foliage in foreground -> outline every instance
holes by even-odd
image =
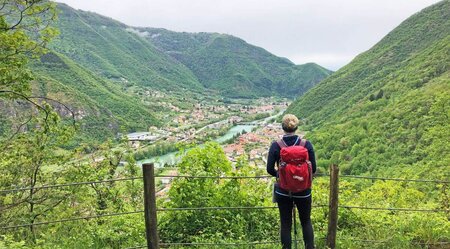
[[[142,181],[130,181],[93,184],[35,191],[33,197],[19,193],[8,194],[0,199],[3,210],[1,214],[2,225],[10,225],[63,219],[67,218],[125,212],[142,211]],[[448,241],[450,228],[445,212],[428,213],[364,210],[339,208],[338,248],[387,248],[422,248],[419,243],[434,243]],[[276,209],[251,210],[158,211],[159,230],[161,241],[167,243],[235,243],[278,241],[278,213]],[[2,246],[8,248],[93,248],[123,248],[145,244],[145,230],[142,213],[34,226],[8,230],[0,240]],[[260,206],[271,207],[272,180],[258,179],[208,179],[177,178],[172,181],[167,196],[160,197],[157,204],[159,208],[230,207],[237,206],[251,207]],[[340,183],[340,205],[355,206],[437,209],[445,208],[447,195],[445,186],[437,185],[432,187],[428,184],[373,181],[357,179],[351,180],[343,178]],[[94,153],[89,163],[46,159],[42,163],[53,165],[39,171],[37,185],[71,182],[78,182],[137,176],[141,174],[131,158],[120,152],[111,152],[111,148],[107,146]],[[208,143],[203,146],[192,149],[187,152],[178,166],[179,174],[199,176],[254,176],[265,174],[264,170],[252,167],[242,159],[233,167],[217,143]],[[315,207],[312,212],[317,248],[323,248],[327,227],[327,208]],[[328,204],[328,178],[319,177],[314,180],[313,193],[314,204]],[[0,166],[2,175],[18,174],[9,160],[2,160]],[[381,244],[369,244],[357,240],[384,240]],[[30,212],[30,202],[44,200]],[[117,164],[126,157],[129,163],[123,168]],[[13,187],[2,179],[2,189]],[[27,176],[20,175],[24,185],[29,184]],[[273,248],[273,244],[255,246],[255,248]],[[432,201],[426,195],[435,196]],[[243,245],[237,248],[249,248]]]
[[[213,210],[203,211],[164,212],[160,217],[160,230],[162,242],[191,242],[264,241],[276,234],[277,230],[272,228],[276,221],[275,212],[264,210]],[[172,182],[166,201],[161,200],[159,205],[169,208],[218,207],[251,207],[272,206],[267,195],[270,191],[271,181],[256,179],[221,179],[209,178],[202,179],[178,178]],[[243,160],[239,161],[233,168],[219,144],[208,142],[202,147],[198,147],[188,151],[178,166],[179,174],[197,176],[249,176],[261,174],[261,170],[250,166]]]
[[[112,213],[129,212],[142,210],[142,181],[136,180],[118,182],[101,182],[63,187],[26,190],[20,190],[16,192],[2,193],[0,197],[0,227],[29,224],[20,228],[2,230],[2,235],[0,239],[0,248],[117,248],[137,242],[143,233],[143,220],[139,217],[139,213],[126,216],[116,216],[105,218],[82,219],[68,222],[45,224],[38,223],[68,219],[76,217],[99,216]],[[0,189],[14,189],[22,187],[34,187],[75,182],[106,181],[116,178],[127,177],[136,177],[139,173],[132,157],[125,151],[114,151],[109,143],[97,148],[87,157],[82,148],[70,153],[59,148],[65,144],[73,133],[55,119],[55,122],[49,123],[49,131],[34,130],[8,141],[1,141],[0,162]],[[126,161],[125,166],[121,166],[120,161]]]

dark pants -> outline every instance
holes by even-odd
[[[283,249],[291,249],[291,243],[292,216],[292,211],[294,203],[297,207],[301,223],[303,235],[303,239],[305,243],[305,248],[310,249],[314,248],[314,237],[312,225],[310,217],[311,213],[311,209],[312,197],[310,196],[306,198],[293,198],[277,195],[277,201],[280,214],[281,225],[280,234],[282,246]]]

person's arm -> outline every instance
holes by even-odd
[[[268,153],[267,164],[266,168],[268,173],[271,175],[276,177],[277,176],[277,172],[275,168],[275,164],[278,160],[279,155],[278,155],[276,147],[278,146],[276,142],[272,142],[271,146]]]
[[[312,165],[312,168],[314,174],[316,171],[316,161],[314,149],[312,143],[309,141],[307,141],[305,145],[306,149],[307,147],[309,159]]]

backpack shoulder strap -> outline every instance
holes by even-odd
[[[282,139],[280,139],[276,141],[280,148],[283,148],[288,147]]]
[[[305,147],[307,140],[305,139],[301,139],[299,146]]]

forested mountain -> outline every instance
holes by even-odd
[[[106,17],[90,12],[75,10],[64,4],[58,4],[60,11],[58,25],[61,34],[52,44],[52,48],[84,66],[89,68],[96,73],[113,80],[125,79],[130,86],[148,86],[161,90],[180,90],[201,91],[204,87],[215,90],[219,94],[231,97],[252,97],[278,95],[291,97],[301,94],[311,86],[327,76],[332,72],[314,64],[309,64],[298,66],[286,59],[275,56],[261,48],[253,46],[238,38],[228,35],[209,33],[179,33],[160,29],[131,27]]]
[[[238,38],[227,35],[204,33],[195,34],[187,33],[178,33],[160,29],[142,28],[133,28],[107,17],[93,13],[74,9],[64,4],[58,4],[58,20],[55,24],[60,34],[49,44],[50,52],[31,65],[36,80],[33,85],[34,95],[58,100],[74,111],[78,122],[82,128],[81,136],[99,141],[112,137],[120,131],[146,130],[150,126],[157,126],[160,122],[156,116],[162,112],[170,110],[154,106],[150,97],[153,91],[163,92],[171,98],[168,102],[178,102],[182,98],[188,98],[194,93],[202,95],[225,96],[231,98],[271,96],[279,96],[290,97],[302,94],[331,72],[315,64],[295,65],[287,59],[277,57],[260,48],[253,46]],[[0,134],[8,134],[8,127],[18,126],[10,116],[23,112],[23,108],[7,104],[1,113],[5,128],[0,128]],[[70,116],[66,109],[58,105],[57,110],[66,117]]]
[[[93,141],[103,141],[105,137],[114,138],[121,129],[132,130],[147,130],[150,125],[158,125],[159,121],[154,116],[150,109],[137,99],[130,96],[123,92],[123,86],[98,75],[71,60],[65,56],[55,52],[51,52],[41,57],[40,61],[33,64],[34,73],[37,78],[38,84],[35,84],[35,93],[40,96],[45,96],[50,98],[59,100],[66,105],[74,112],[77,123],[81,125],[81,136],[89,139]],[[66,117],[70,117],[71,113],[60,106],[56,104],[55,106],[60,114]]]
[[[93,13],[74,9],[64,4],[58,4],[59,14],[57,24],[60,35],[53,40],[50,48],[66,56],[97,74],[113,81],[124,81],[131,86],[149,86],[161,90],[180,90],[184,89],[195,90],[202,89],[195,76],[182,64],[161,52],[150,43],[135,33],[132,28],[110,18]]]
[[[32,85],[33,95],[39,98],[45,98],[64,119],[77,124],[80,128],[76,141],[80,142],[99,143],[108,138],[115,138],[119,132],[127,132],[139,130],[147,130],[149,126],[157,126],[161,123],[155,116],[151,107],[145,105],[137,98],[125,93],[123,85],[117,83],[100,76],[63,55],[56,52],[49,52],[41,57],[38,61],[31,63],[35,79]],[[15,131],[32,110],[29,104],[13,101],[0,101],[0,119],[2,123],[0,127],[0,137],[10,134]]]
[[[448,181],[450,166],[449,142],[450,124],[450,1],[446,0],[431,6],[408,18],[372,48],[356,57],[353,61],[310,90],[291,105],[286,112],[297,114],[305,124],[302,128],[309,130],[306,136],[314,145],[320,171],[327,171],[329,164],[338,164],[342,175],[362,175],[379,177],[378,181],[340,178],[340,203],[355,206],[431,210],[412,212],[384,212],[372,210],[341,210],[338,227],[341,238],[347,236],[348,242],[341,242],[340,248],[448,248],[450,235],[448,216],[449,199],[446,185],[434,181]],[[404,182],[379,180],[386,178],[417,179],[433,180],[429,182]],[[357,238],[368,241],[384,241],[379,244],[364,242],[358,245]],[[320,193],[315,193],[316,200]]]
[[[338,160],[345,173],[377,172],[384,175],[398,175],[410,174],[415,177],[442,178],[450,164],[449,154],[445,152],[449,148],[448,140],[449,128],[450,92],[450,1],[443,1],[412,16],[391,32],[372,48],[356,57],[352,62],[316,86],[289,107],[288,112],[298,114],[313,131],[310,136],[315,139],[321,159]]]
[[[283,96],[293,97],[302,94],[312,86],[330,74],[330,71],[313,63],[302,65],[295,65],[287,59],[274,56],[265,50],[247,43],[241,39],[228,35],[213,33],[182,33],[169,31],[164,29],[146,28],[137,28],[138,32],[167,54],[181,62],[192,70],[202,84],[208,88],[216,89],[228,96],[267,96],[279,94]]]
[[[260,48],[253,46],[238,38],[227,35],[204,33],[179,33],[158,29],[131,27],[109,18],[94,13],[74,9],[65,4],[57,4],[58,19],[55,24],[60,34],[49,43],[50,52],[39,61],[31,64],[36,80],[33,86],[35,95],[55,99],[65,104],[77,114],[78,123],[82,126],[82,136],[102,140],[115,134],[121,130],[126,131],[145,130],[150,126],[158,125],[158,112],[168,111],[152,105],[150,96],[153,91],[164,92],[173,99],[167,101],[178,102],[181,95],[188,98],[194,93],[233,98],[271,96],[291,97],[302,94],[311,87],[330,74],[330,71],[312,63],[304,65],[295,65],[287,59],[277,57]],[[15,124],[8,117],[9,113],[19,113],[17,107],[9,105],[2,111],[3,119],[10,126]],[[67,110],[57,107],[63,116],[68,116]],[[9,132],[6,128],[0,130],[4,134]]]

